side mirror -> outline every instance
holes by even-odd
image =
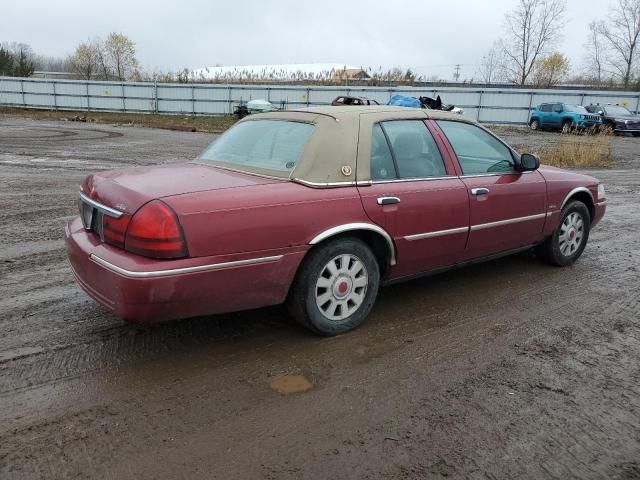
[[[538,169],[540,165],[539,157],[533,154],[525,153],[520,156],[519,162],[516,162],[516,166],[518,171],[524,172],[529,171],[533,171]]]
[[[597,112],[599,116],[600,114],[601,116],[605,114],[604,113],[602,110],[600,110]]]
[[[562,107],[558,107],[554,109],[554,112],[557,113],[561,113],[563,112],[563,108]]]

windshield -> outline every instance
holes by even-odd
[[[607,115],[631,115],[630,111],[623,107],[617,106],[606,106],[605,109]]]
[[[243,168],[267,170],[283,176],[288,176],[295,167],[314,128],[313,124],[282,120],[250,120],[239,123],[219,137],[205,149],[198,159],[202,161],[210,161],[225,164],[232,168]]]
[[[567,111],[577,113],[584,114],[588,114],[589,112],[582,106],[577,105],[565,104],[564,107]]]

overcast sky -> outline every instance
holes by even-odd
[[[448,80],[452,76],[455,64],[461,64],[461,79],[473,77],[478,61],[502,33],[504,13],[516,5],[517,0],[454,0],[442,1],[422,0],[368,1],[326,0],[315,2],[288,0],[182,0],[110,0],[104,3],[85,0],[2,0],[0,41],[17,41],[29,44],[38,53],[63,57],[73,51],[79,41],[99,36],[104,38],[111,31],[123,32],[135,41],[140,62],[145,68],[165,71],[216,65],[334,62],[375,68],[398,66],[409,68],[426,77],[437,75]],[[610,0],[568,0],[564,38],[557,48],[568,55],[574,68],[580,66],[589,21],[605,17]]]

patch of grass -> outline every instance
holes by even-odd
[[[17,117],[30,118],[40,120],[70,120],[92,122],[103,124],[146,127],[196,131],[214,133],[221,133],[234,124],[237,119],[233,116],[201,116],[167,115],[135,113],[71,111],[60,111],[33,109],[0,108],[0,118]]]
[[[568,134],[543,134],[530,132],[531,137],[524,140],[520,137],[520,142],[510,144],[518,151],[535,153],[539,156],[542,164],[565,168],[586,168],[609,167],[615,163],[612,148],[615,137],[609,129],[597,133],[589,132],[575,132]]]
[[[539,154],[541,163],[559,167],[582,168],[605,167],[609,166],[613,163],[612,152],[613,135],[609,132],[604,131],[599,133],[591,135],[560,135],[557,142],[542,149]]]

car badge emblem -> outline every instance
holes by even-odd
[[[343,166],[341,167],[341,171],[344,176],[350,176],[352,173],[352,169],[351,167],[347,165],[348,166]]]

